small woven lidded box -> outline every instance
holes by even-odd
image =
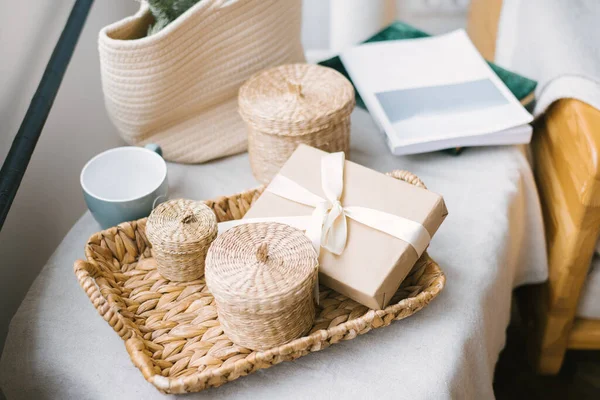
[[[204,274],[205,258],[211,244],[217,236],[218,230],[216,217],[213,211],[201,201],[178,199],[165,202],[156,207],[148,218],[146,226],[146,235],[152,246],[152,254],[156,261],[158,272],[164,277],[172,281],[188,281],[197,279]]]
[[[255,350],[267,349],[284,344],[301,336],[311,329],[315,315],[315,304],[314,293],[318,272],[318,259],[310,240],[298,229],[279,223],[255,223],[240,225],[226,231],[215,240],[209,251],[206,261],[206,283],[216,302],[219,321],[225,333],[231,341],[241,346]]]
[[[350,116],[355,104],[354,88],[348,80],[338,72],[330,68],[309,64],[288,64],[269,69],[254,75],[240,88],[238,101],[240,113],[247,126],[250,161],[254,176],[263,183],[267,183],[272,179],[299,144],[303,143],[328,152],[349,151],[350,131]]]

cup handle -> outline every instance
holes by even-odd
[[[157,154],[162,157],[163,155],[162,148],[157,144],[153,143],[149,143],[144,146],[144,148],[145,148],[156,153]],[[167,200],[168,193],[167,192],[163,194],[162,194],[155,198],[152,204],[152,209],[156,208],[157,204],[159,204]]]
[[[167,193],[157,196],[153,202],[152,207],[153,211],[155,209],[157,205],[167,200]]]
[[[157,144],[153,143],[148,143],[150,144],[147,144],[143,147],[145,148],[156,153],[160,156],[162,157],[163,156],[163,152],[161,147]]]

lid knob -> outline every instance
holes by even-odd
[[[304,98],[304,95],[302,91],[302,84],[296,81],[287,80],[287,82],[288,90],[293,94],[300,98]]]
[[[184,215],[181,220],[181,223],[185,224],[197,222],[197,218],[195,214],[194,214],[192,210],[188,210]]]
[[[264,263],[267,261],[268,257],[268,242],[264,242],[259,245],[259,246],[256,253],[256,257],[259,262]]]

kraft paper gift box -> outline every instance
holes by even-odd
[[[346,217],[347,225],[347,239],[345,248],[339,256],[321,247],[319,259],[319,282],[370,308],[379,309],[386,307],[389,301],[418,259],[417,251],[409,243]],[[361,206],[399,216],[420,223],[432,237],[448,214],[443,198],[437,194],[396,179],[349,161],[345,161],[343,176],[343,191],[340,201],[342,206]],[[301,144],[278,173],[290,179],[321,198],[326,198],[321,181],[321,159],[329,153]],[[306,216],[310,216],[315,208],[279,196],[269,191],[269,186],[246,214],[243,219]]]

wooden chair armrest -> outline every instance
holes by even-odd
[[[544,118],[535,126],[535,130],[533,143],[534,153],[539,153],[540,162],[550,163],[556,172],[561,187],[565,193],[565,201],[574,207],[578,204],[583,207],[582,212],[589,207],[593,208],[600,207],[600,111],[585,103],[572,99],[565,99],[557,102],[549,108]],[[544,179],[543,167],[536,160],[535,172]]]
[[[539,345],[536,346],[539,353],[536,357],[538,370],[544,373],[556,373],[560,367],[567,345],[582,287],[588,271],[600,230],[600,164],[598,159],[600,152],[600,111],[575,99],[564,99],[553,104],[542,118],[535,123],[532,147],[535,175],[543,210],[549,262],[549,280],[544,291],[535,298],[537,319],[536,326]]]
[[[579,292],[586,276],[600,230],[600,164],[598,158],[600,151],[600,111],[575,99],[565,99],[557,102],[548,109],[545,116],[536,123],[532,145],[535,175],[543,211],[549,259],[550,307],[573,316],[579,299]]]
[[[558,292],[551,297],[552,301],[562,303],[574,312],[579,296],[579,292],[588,269],[600,229],[600,164],[598,158],[600,151],[600,112],[586,104],[574,99],[564,99],[551,106],[544,117],[536,123],[532,145],[535,175],[543,211],[550,266],[550,278],[551,288]],[[560,284],[560,289],[554,286]]]

